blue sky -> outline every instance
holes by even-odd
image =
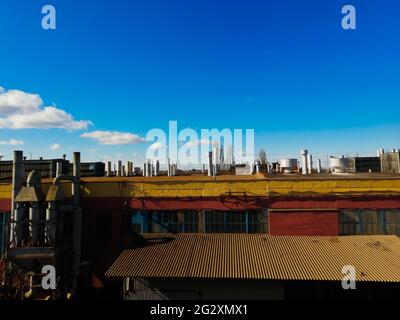
[[[168,129],[168,120],[177,120],[179,129],[189,127],[199,130],[203,128],[255,128],[257,150],[263,146],[271,157],[296,156],[301,148],[307,148],[322,158],[329,154],[374,154],[377,148],[399,148],[400,125],[400,3],[394,0],[342,1],[289,1],[219,0],[86,1],[68,0],[25,1],[1,0],[0,5],[0,83],[4,93],[16,90],[39,95],[42,101],[41,109],[50,106],[71,115],[74,121],[90,121],[86,128],[26,128],[18,122],[0,127],[0,154],[10,157],[12,150],[17,148],[36,156],[54,157],[80,149],[85,160],[99,160],[107,157],[140,160],[148,144],[102,145],[96,140],[80,137],[84,133],[96,131],[116,131],[142,137],[152,128]],[[57,11],[57,30],[41,29],[41,7],[46,4],[53,4]],[[341,29],[341,7],[346,4],[354,4],[357,14],[357,30]],[[7,145],[11,139],[23,141],[24,145]]]

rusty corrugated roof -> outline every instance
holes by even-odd
[[[152,234],[143,236],[149,241],[149,245],[136,249],[125,250],[105,274],[109,277],[137,277],[212,278],[259,279],[292,280],[342,280],[345,275],[341,272],[344,265],[351,265],[356,268],[356,281],[400,282],[400,238],[393,236],[342,236],[338,237],[322,236],[271,236],[259,234],[183,234],[173,235],[169,234],[157,235]]]

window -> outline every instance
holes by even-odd
[[[202,211],[134,211],[131,215],[131,228],[134,232],[141,233],[199,233],[200,223],[204,228],[205,233],[268,233],[268,215],[267,211],[208,211],[203,213]]]
[[[137,211],[137,212],[132,213],[131,218],[131,230],[135,233],[144,233],[148,232],[148,217],[146,213],[146,212]]]
[[[385,222],[385,228],[386,226],[385,234],[396,235],[400,236],[400,210],[382,210],[381,214],[383,215]]]
[[[226,212],[225,214],[226,228],[226,232],[231,233],[248,233],[248,229],[247,212]]]
[[[217,212],[211,211],[213,212],[206,212],[205,215],[205,232],[208,233],[224,233],[226,229],[225,212]]]
[[[184,219],[183,232],[190,233],[198,233],[199,231],[199,213],[197,212],[185,212],[184,215]]]
[[[377,210],[362,210],[364,211],[360,211],[361,217],[361,230],[362,234],[372,235],[375,234],[384,234],[384,224],[382,218],[381,212]]]
[[[339,213],[339,234],[342,235],[350,235],[359,234],[359,219],[358,221],[359,216],[358,212],[353,210],[344,210]]]
[[[112,213],[110,212],[101,212],[97,214],[96,221],[96,240],[106,242],[108,242],[112,240]]]
[[[248,224],[248,228],[247,233],[268,233],[268,214],[267,210],[262,212],[247,212],[248,218],[247,217]]]
[[[362,235],[385,234],[400,235],[400,210],[370,210],[361,209],[357,210],[343,210],[339,212],[339,231],[340,235],[353,235],[358,234]]]
[[[182,215],[183,213],[171,211],[172,212],[162,212],[158,213],[158,222],[160,226],[164,231],[165,232],[170,232],[177,233],[182,232],[183,228],[183,220]]]
[[[252,212],[246,211],[221,211],[223,212],[215,211],[210,211],[205,213],[205,232],[208,233],[267,233],[267,214],[263,212],[257,211]]]
[[[165,232],[180,233],[184,232],[187,233],[197,233],[199,230],[199,212],[191,211],[136,211],[132,213],[131,223],[133,231],[139,233],[161,233]]]

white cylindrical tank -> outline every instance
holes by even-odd
[[[308,153],[308,150],[304,149],[300,151],[301,156],[301,160],[302,174],[307,174],[308,172],[308,161],[307,157]]]
[[[385,152],[384,148],[379,149],[377,151],[377,155],[378,157],[383,154],[385,153]]]
[[[313,167],[313,163],[312,156],[311,154],[308,154],[307,165],[308,163],[308,170],[307,168],[308,174],[312,174]]]
[[[213,165],[214,163],[213,170],[213,175],[215,176],[218,172],[219,158],[218,154],[219,154],[218,148],[216,147],[214,147],[213,156]]]
[[[345,171],[345,158],[342,156],[341,158],[333,157],[331,156],[329,159],[329,166],[332,172],[340,173],[344,173]]]
[[[281,172],[286,173],[292,173],[296,170],[297,164],[297,159],[293,159],[285,158],[286,159],[282,159],[278,162],[280,163]]]
[[[249,163],[250,169],[250,173],[253,174],[254,170],[254,164],[253,163]]]

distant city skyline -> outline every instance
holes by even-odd
[[[299,2],[293,1],[188,1],[181,0],[141,2],[137,1],[51,1],[57,12],[57,30],[43,30],[41,24],[43,3],[32,1],[19,2],[4,0],[0,4],[0,153],[10,160],[13,150],[24,150],[25,156],[53,158],[81,150],[83,161],[131,160],[142,163],[147,149],[152,143],[144,141],[147,132],[156,127],[167,131],[169,121],[177,120],[181,129],[255,129],[255,154],[262,148],[266,150],[268,158],[273,161],[286,157],[299,157],[299,149],[307,149],[322,161],[329,155],[375,155],[378,148],[400,148],[400,66],[399,3],[395,1],[334,1],[324,2],[313,0]],[[343,30],[341,26],[341,8],[346,4],[352,4],[357,10],[357,30]]]

